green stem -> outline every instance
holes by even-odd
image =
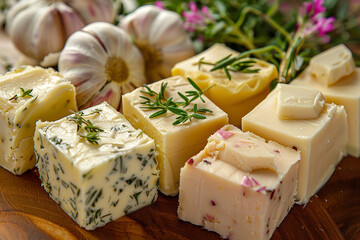
[[[239,30],[240,29],[236,27],[234,23],[226,14],[222,14],[222,18],[227,22],[230,27],[231,25],[232,31],[233,33],[239,37],[245,46],[246,48],[251,49],[255,49],[255,47],[253,43]]]
[[[271,45],[261,48],[249,50],[242,53],[238,55],[238,57],[239,59],[250,55],[253,54],[260,54],[271,51],[271,50],[275,50],[276,51],[280,54],[282,60],[284,57],[284,53],[278,46],[274,45]]]
[[[282,27],[275,21],[270,17],[259,10],[252,7],[245,7],[242,11],[240,16],[238,20],[234,26],[238,30],[243,23],[247,14],[248,13],[252,13],[263,18],[265,21],[275,29],[281,33],[287,40],[290,46],[292,43],[292,38],[290,34]]]
[[[295,58],[298,52],[302,45],[302,42],[303,38],[299,35],[298,34],[295,38],[294,44],[290,45],[287,52],[285,57],[281,62],[280,67],[279,82],[286,83],[288,82],[290,77],[292,74],[292,67],[294,63]]]
[[[239,60],[245,57],[247,57],[253,54],[256,55],[257,55],[274,50],[278,52],[280,55],[282,60],[284,57],[284,52],[278,47],[274,45],[270,45],[262,48],[252,49],[241,53],[235,57],[235,61]],[[211,71],[215,71],[215,70],[223,68],[229,65],[233,62],[234,62],[234,58],[230,58],[225,61],[221,62],[222,63],[215,66],[215,67],[211,69]]]

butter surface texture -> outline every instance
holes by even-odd
[[[158,153],[157,159],[159,164],[160,174],[160,190],[167,195],[176,195],[178,192],[180,168],[182,167],[188,158],[194,155],[204,147],[207,139],[211,134],[224,125],[228,123],[228,118],[226,113],[219,108],[205,96],[203,96],[205,103],[198,99],[191,103],[186,109],[193,109],[194,103],[199,107],[211,109],[212,113],[205,113],[206,119],[193,119],[183,124],[177,125],[173,125],[177,115],[169,111],[164,115],[150,119],[149,116],[159,110],[147,110],[142,108],[144,105],[140,103],[143,102],[141,90],[146,90],[143,88],[137,88],[133,92],[123,95],[123,112],[125,116],[135,128],[142,129],[147,135],[155,140],[156,150]],[[177,76],[158,81],[148,86],[154,91],[158,93],[162,83],[167,82],[168,84],[166,88],[165,95],[167,99],[172,97],[174,101],[183,101],[178,94],[178,92],[183,93],[195,90],[188,81],[179,76]]]
[[[210,86],[215,85],[204,93],[206,96],[229,115],[229,122],[239,127],[241,123],[241,118],[251,110],[261,101],[262,101],[269,92],[269,83],[276,78],[278,74],[275,66],[259,59],[250,59],[255,61],[254,66],[249,69],[259,69],[259,73],[248,73],[229,71],[232,77],[230,82],[224,70],[209,71],[214,66],[203,64],[199,65],[200,60],[207,62],[214,63],[231,54],[235,58],[239,53],[229,48],[222,44],[214,44],[213,46],[201,53],[193,57],[178,63],[172,68],[172,76],[179,75],[185,77],[189,77],[197,83],[202,90]]]
[[[326,182],[343,156],[347,154],[346,147],[348,139],[348,129],[346,112],[343,106],[338,106],[334,104],[325,104],[323,109],[318,118],[299,120],[286,120],[278,118],[276,113],[277,105],[277,97],[279,86],[269,94],[267,98],[242,119],[242,129],[245,131],[250,131],[268,140],[275,141],[285,146],[292,147],[301,151],[301,158],[299,170],[297,193],[296,198],[299,204],[307,203],[311,196],[315,194]]]
[[[355,63],[353,59],[351,51],[343,44],[340,44],[325,51],[313,57],[310,61],[310,66],[309,64],[310,71],[320,83],[326,86],[329,86],[334,84],[341,79],[341,78],[350,74],[355,70]]]
[[[218,232],[223,238],[234,239],[270,239],[273,232],[287,214],[293,204],[293,197],[296,191],[296,183],[298,168],[299,152],[271,141],[267,142],[254,134],[241,132],[241,130],[231,125],[226,125],[221,129],[234,134],[226,139],[217,133],[210,137],[206,146],[202,151],[189,160],[181,170],[178,215],[180,219],[199,225],[208,230]],[[225,145],[244,140],[248,140],[274,154],[274,161],[277,166],[277,172],[267,169],[258,169],[251,172],[243,171],[239,165],[229,163],[221,153]],[[245,150],[240,147],[239,152]]]
[[[301,75],[291,82],[291,85],[303,86],[312,87],[317,89],[321,91],[325,97],[326,102],[344,106],[347,114],[348,127],[349,133],[348,132],[349,138],[347,149],[349,154],[355,157],[360,157],[360,68],[356,68],[354,72],[348,76],[344,77],[337,83],[328,87],[323,85],[317,81],[315,77],[311,74],[309,68],[306,68]]]
[[[157,198],[157,182],[159,175],[155,158],[155,142],[139,130],[135,130],[123,116],[104,101],[104,103],[82,111],[84,119],[90,122],[95,126],[105,131],[98,133],[98,144],[89,143],[85,137],[87,132],[82,128],[78,130],[78,126],[72,119],[73,115],[54,122],[37,122],[34,140],[37,159],[37,165],[43,186],[53,200],[57,202],[66,213],[83,228],[91,230],[104,225],[140,208],[154,203]]]
[[[325,98],[319,90],[313,88],[307,87],[296,87],[285,84],[279,84],[279,88],[277,96],[277,113],[279,118],[284,119],[306,119],[317,118],[319,114],[322,110],[325,102]]]
[[[74,86],[68,82],[60,75],[52,69],[44,69],[40,67],[28,67],[19,68],[0,77],[0,130],[0,165],[11,172],[18,175],[21,174],[35,166],[34,144],[33,138],[36,120],[56,120],[68,115],[73,111],[77,111],[76,102],[76,95]],[[21,87],[25,91],[32,90],[29,96],[22,97],[22,92]]]

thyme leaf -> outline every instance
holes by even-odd
[[[16,93],[13,97],[12,96],[9,100],[9,101],[14,100],[16,100],[21,97],[24,98],[32,98],[33,96],[34,95],[31,95],[31,91],[32,93],[33,89],[23,90],[25,89],[20,87],[20,89],[22,93],[19,97]]]
[[[98,144],[99,136],[98,137],[99,132],[104,132],[104,130],[96,126],[94,126],[90,120],[85,120],[83,116],[86,116],[100,113],[101,109],[97,109],[85,115],[82,111],[78,112],[79,113],[74,113],[74,116],[69,116],[68,119],[76,123],[77,125],[77,131],[81,130],[79,129],[83,129],[85,130],[87,134],[85,136],[81,135],[79,136],[86,138],[87,141],[93,144]]]

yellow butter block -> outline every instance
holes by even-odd
[[[206,119],[194,119],[178,125],[172,125],[176,119],[177,115],[169,111],[165,114],[161,116],[153,118],[149,118],[149,116],[159,110],[149,110],[143,108],[144,99],[140,97],[145,95],[141,92],[146,88],[137,88],[133,92],[123,95],[123,114],[135,128],[141,128],[147,135],[155,140],[156,150],[158,154],[157,159],[160,171],[160,184],[159,188],[165,195],[175,195],[178,193],[180,169],[189,158],[199,152],[206,144],[208,137],[218,129],[228,123],[228,115],[204,96],[205,103],[198,99],[191,103],[185,110],[193,109],[195,103],[200,108],[206,108],[211,110],[211,113],[204,114]],[[178,94],[178,92],[185,94],[186,91],[193,91],[194,89],[187,80],[179,76],[175,76],[154,83],[148,86],[154,91],[158,93],[162,83],[167,83],[165,94],[167,99],[173,98],[173,102],[179,102],[183,100]]]
[[[229,48],[222,44],[215,44],[210,48],[203,52],[193,57],[178,63],[172,68],[172,76],[179,75],[185,77],[189,77],[197,83],[202,90],[210,86],[216,85],[204,93],[208,98],[229,115],[229,122],[234,125],[240,126],[241,118],[263,100],[269,92],[269,83],[278,76],[277,70],[275,66],[267,62],[256,59],[251,59],[257,62],[249,69],[259,69],[259,73],[247,73],[230,71],[231,77],[230,81],[223,70],[209,71],[214,66],[202,64],[199,68],[199,62],[202,58],[202,61],[214,63],[231,54],[236,57],[239,53]]]

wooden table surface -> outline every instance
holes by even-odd
[[[81,228],[51,199],[42,187],[36,170],[30,171],[21,176],[16,176],[0,167],[0,240],[33,239],[175,239],[221,239],[216,233],[210,232],[192,224],[178,220],[176,212],[178,203],[178,197],[167,197],[161,194],[155,204],[144,208],[119,219],[100,228],[90,231]],[[310,201],[306,206],[295,205],[273,235],[272,240],[302,239],[329,239],[333,240],[340,239],[352,240],[360,239],[360,160],[349,156],[343,159],[332,176],[326,184]]]

